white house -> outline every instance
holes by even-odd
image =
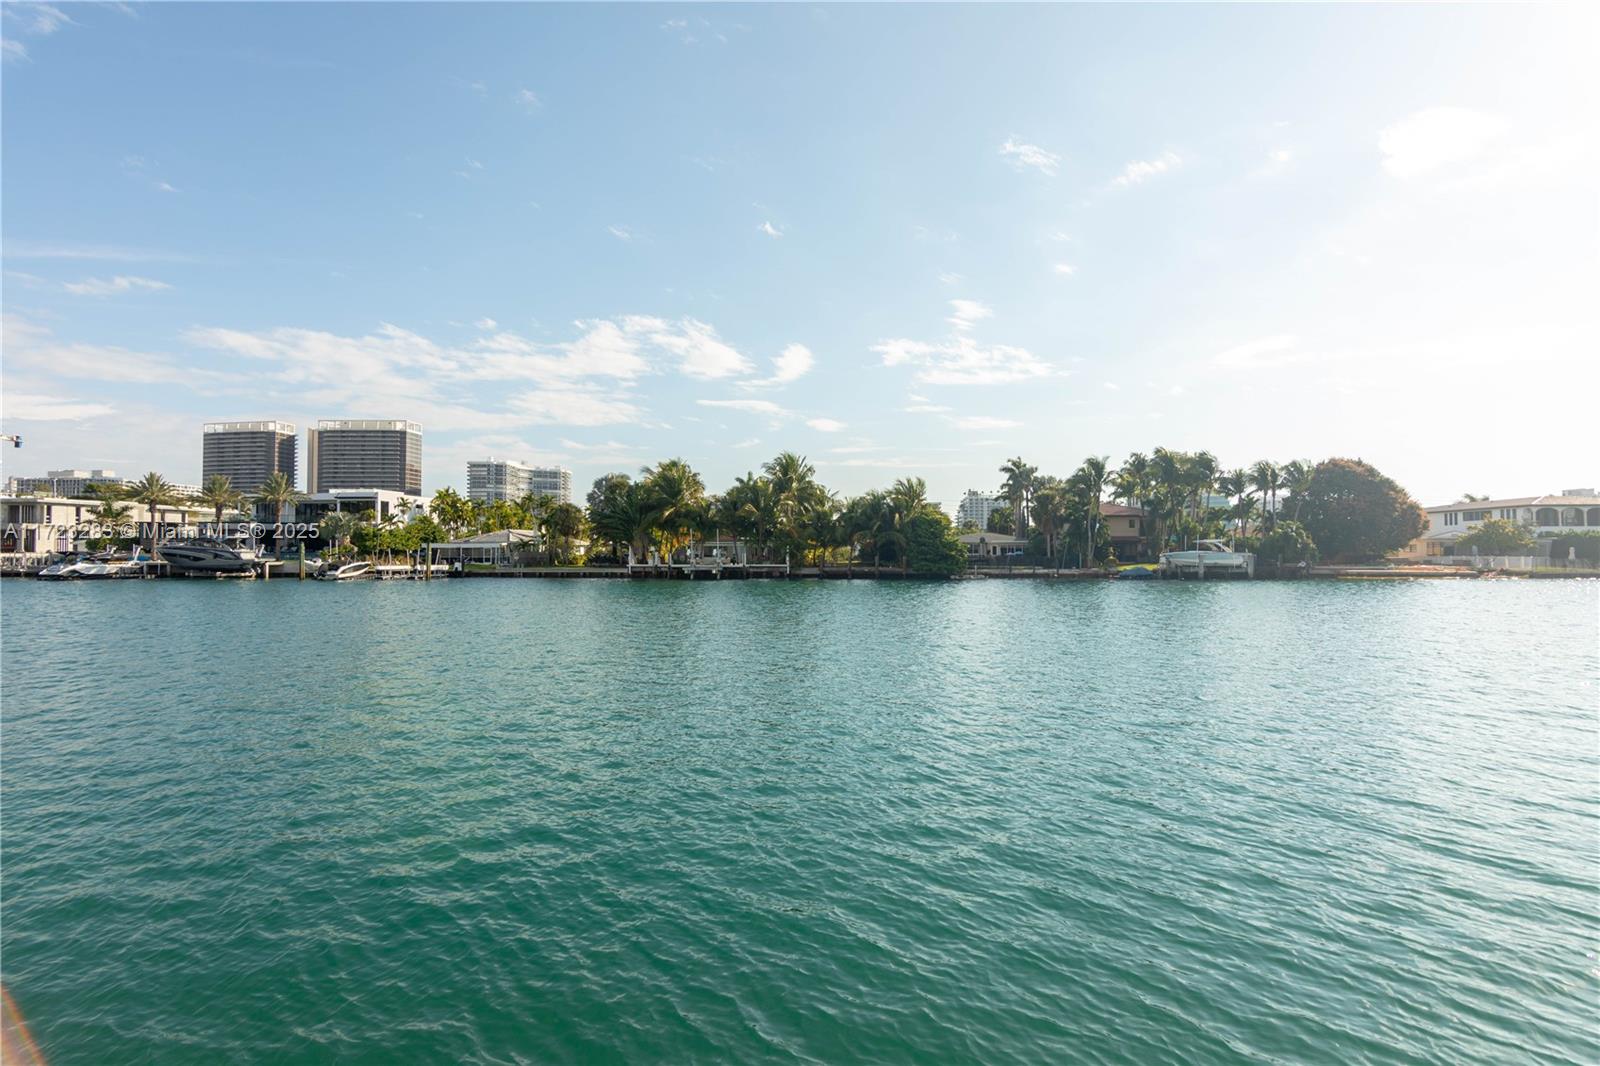
[[[1455,542],[1486,520],[1493,518],[1513,521],[1529,529],[1536,537],[1546,540],[1563,534],[1591,528],[1600,529],[1600,497],[1593,488],[1567,489],[1555,495],[1458,502],[1424,508],[1429,522],[1426,531],[1398,555],[1408,558],[1423,558],[1454,555]]]

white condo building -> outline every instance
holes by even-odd
[[[571,503],[571,471],[562,467],[538,467],[511,460],[491,458],[468,462],[468,497],[475,501],[517,500],[529,495],[550,495],[560,503]]]
[[[957,507],[956,524],[958,528],[973,528],[982,531],[987,531],[989,517],[994,511],[1008,505],[1006,500],[998,496],[976,490],[968,490]]]

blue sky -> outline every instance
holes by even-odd
[[[942,502],[999,483],[998,464],[1015,453],[1063,475],[1089,454],[1207,447],[1226,464],[1360,454],[1434,504],[1470,491],[1516,496],[1593,483],[1597,364],[1596,19],[1576,8],[315,5],[5,5],[3,78],[4,428],[28,443],[4,455],[8,474],[84,465],[198,481],[201,422],[233,418],[407,417],[424,423],[426,488],[464,484],[466,459],[490,454],[569,465],[579,480],[681,454],[717,489],[783,448],[808,454],[829,486],[848,494],[917,473]]]

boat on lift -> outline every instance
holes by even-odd
[[[1235,551],[1230,543],[1221,540],[1198,540],[1193,550],[1165,552],[1160,555],[1158,567],[1163,574],[1182,577],[1254,577],[1255,554]]]
[[[198,538],[179,538],[166,541],[156,547],[156,554],[175,571],[183,573],[214,575],[253,575],[262,561],[257,551],[240,539],[229,541],[217,538],[202,537]]]
[[[368,561],[355,561],[336,566],[328,566],[316,575],[316,580],[331,581],[346,581],[373,577],[373,564]]]

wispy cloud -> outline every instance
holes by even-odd
[[[1054,264],[1053,270],[1056,275],[1067,277],[1072,276],[1078,271],[1074,265],[1063,262]]]
[[[992,308],[978,301],[963,299],[955,299],[950,301],[952,313],[947,320],[957,331],[970,331],[978,321],[992,317],[993,313]]]
[[[520,88],[513,96],[513,101],[526,111],[531,112],[539,109],[542,105],[542,101],[536,93],[526,88]]]
[[[914,379],[917,383],[935,385],[969,385],[1013,383],[1048,376],[1056,372],[1051,365],[1024,348],[1015,346],[980,344],[970,335],[976,322],[993,317],[992,309],[976,300],[952,300],[953,313],[947,320],[955,330],[951,337],[938,341],[922,341],[904,338],[887,339],[871,346],[870,350],[879,355],[884,366],[911,366],[916,368]],[[914,401],[927,402],[921,397],[913,397]]]
[[[87,245],[28,241],[7,238],[4,242],[4,255],[9,259],[95,260],[129,262],[186,262],[193,261],[191,256],[159,250],[103,245]]]
[[[820,417],[807,420],[805,424],[809,427],[820,432],[832,433],[841,431],[847,428],[846,423],[830,418]]]
[[[107,404],[83,401],[76,399],[8,391],[3,397],[3,414],[8,421],[38,421],[42,422],[71,421],[81,421],[113,414],[115,409]]]
[[[1383,156],[1383,169],[1392,176],[1405,179],[1420,177],[1448,166],[1478,157],[1507,130],[1508,124],[1497,116],[1460,107],[1441,107],[1423,109],[1383,129],[1378,136],[1378,146]]]
[[[492,330],[496,328],[498,324],[496,320],[490,317],[485,316],[477,320],[473,323],[474,327],[480,330]]]
[[[763,221],[758,228],[760,231],[768,236],[776,239],[784,236],[783,232],[772,224],[770,221]]]
[[[170,289],[170,284],[158,280],[135,276],[118,275],[108,279],[89,278],[79,282],[64,283],[63,288],[67,291],[76,295],[102,296],[133,291],[158,291]]]
[[[1176,153],[1169,150],[1151,159],[1130,161],[1124,166],[1123,171],[1110,183],[1115,187],[1126,187],[1142,183],[1155,177],[1168,173],[1181,165],[1184,160]]]
[[[1248,370],[1282,366],[1304,361],[1309,357],[1302,351],[1298,338],[1288,333],[1263,337],[1228,349],[1218,353],[1212,358],[1212,364],[1221,369]]]
[[[1051,177],[1057,174],[1060,162],[1060,156],[1037,145],[1022,142],[1013,137],[1007,139],[1000,147],[999,154],[1018,170],[1033,168]]]
[[[26,46],[21,42],[8,37],[0,39],[0,56],[6,61],[25,61],[29,59],[29,55]]]
[[[985,430],[1014,428],[1023,424],[1017,420],[990,416],[962,416],[949,419],[952,424],[963,430]]]
[[[607,227],[608,232],[617,239],[624,242],[630,242],[637,239],[637,235],[628,227],[614,224]]]

